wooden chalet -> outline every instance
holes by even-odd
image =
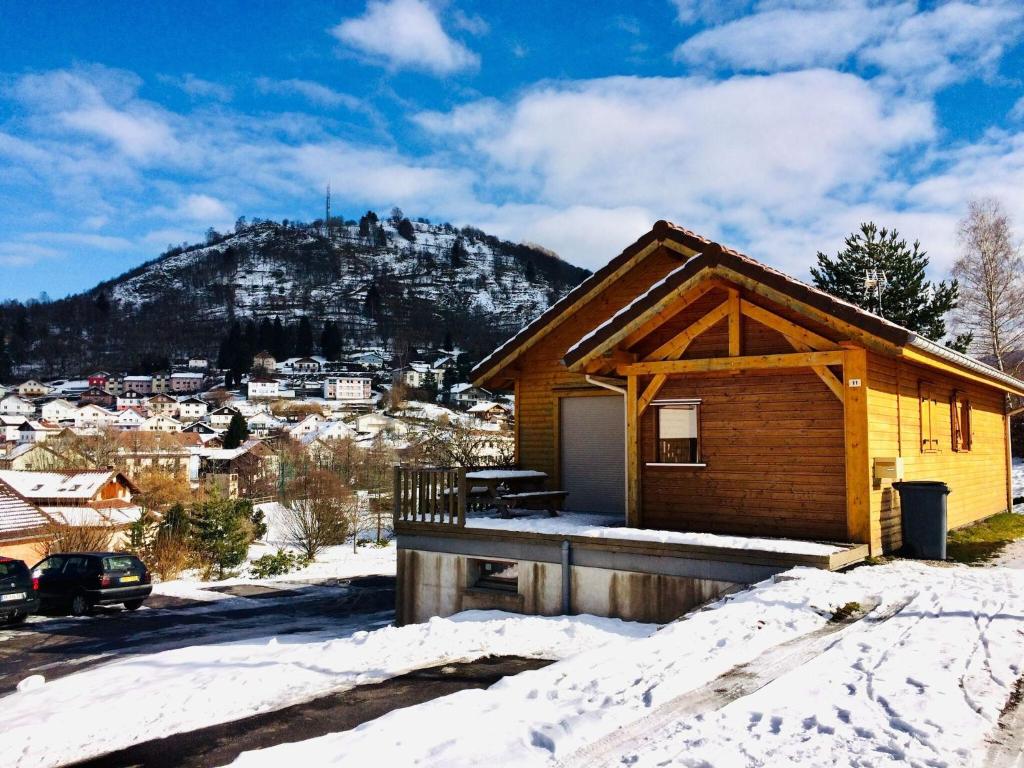
[[[680,227],[662,221],[478,365],[471,376],[476,387],[514,390],[516,464],[546,475],[548,487],[566,493],[562,525],[507,525],[483,534],[461,508],[440,536],[433,519],[438,506],[408,496],[444,482],[396,473],[400,619],[413,620],[481,604],[537,612],[590,611],[630,618],[665,619],[732,587],[800,563],[833,568],[901,547],[900,510],[893,480],[942,480],[950,486],[949,527],[959,527],[1011,507],[1008,395],[1024,395],[1024,383]],[[520,601],[482,602],[473,579],[482,557],[516,565]],[[543,562],[562,565],[562,605],[529,597],[537,587],[521,575]],[[610,530],[570,526],[573,513],[603,513]],[[566,569],[551,546],[562,542],[587,554]],[[433,495],[450,504],[444,489]]]

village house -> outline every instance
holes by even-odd
[[[116,397],[115,408],[119,411],[127,409],[145,409],[147,400],[147,396],[135,391],[127,391]]]
[[[250,434],[257,437],[268,437],[283,427],[283,423],[271,414],[264,412],[260,412],[247,419],[247,428]]]
[[[78,408],[75,414],[75,418],[74,425],[76,429],[99,429],[115,425],[117,416],[116,414],[99,406],[90,404]]]
[[[153,377],[148,375],[132,375],[123,377],[123,389],[124,393],[132,392],[142,395],[149,395],[154,393],[153,381]]]
[[[182,427],[181,423],[172,417],[164,414],[154,414],[142,422],[138,429],[142,431],[155,432],[180,432]]]
[[[59,424],[69,422],[74,422],[77,407],[68,401],[60,398],[46,403],[41,407],[40,411],[42,419],[51,422]]]
[[[226,430],[234,416],[241,415],[239,410],[230,406],[222,406],[210,412],[208,419],[211,426],[219,430]]]
[[[110,373],[103,371],[98,371],[91,374],[87,377],[88,387],[96,387],[101,389],[105,389],[110,378]]]
[[[198,452],[201,458],[200,469],[200,479],[220,478],[224,481],[236,483],[234,493],[246,497],[259,496],[276,481],[278,470],[277,454],[260,439],[249,439],[240,446],[232,449],[203,447]]]
[[[112,535],[111,545],[120,545],[130,524],[138,519],[142,511],[132,500],[138,489],[124,474],[112,470],[30,471],[0,470],[0,489],[6,488],[38,507],[49,518],[59,524],[69,525],[109,527]]]
[[[45,554],[48,528],[52,525],[51,519],[37,506],[4,483],[0,483],[0,556],[23,560],[30,566],[39,561]]]
[[[18,415],[17,416],[11,415],[0,414],[0,435],[3,441],[9,443],[16,443],[18,438],[18,429],[24,422],[28,420],[26,416]]]
[[[18,434],[17,439],[18,443],[33,443],[42,442],[61,431],[61,427],[55,423],[42,421],[27,420],[18,426]]]
[[[105,390],[117,397],[121,395],[125,392],[124,381],[124,377],[120,375],[111,375],[108,379],[104,387]]]
[[[328,400],[348,401],[369,400],[372,396],[372,378],[363,376],[345,375],[343,376],[327,376],[324,381],[323,388],[323,397]]]
[[[218,439],[221,433],[205,422],[197,421],[182,428],[182,433],[190,433],[198,435],[201,441],[205,445],[210,445],[212,440]]]
[[[589,613],[650,621],[665,621],[708,599],[797,565],[833,569],[901,547],[900,503],[895,480],[942,480],[950,486],[948,525],[953,529],[1012,507],[1006,394],[1024,395],[1024,383],[686,230],[661,222],[480,363],[472,373],[475,386],[515,391],[515,470],[476,474],[446,469],[396,472],[399,619],[406,622],[473,608],[503,608],[530,613]],[[436,504],[422,503],[433,486],[469,494],[477,483],[503,508],[554,500],[561,512],[550,519],[477,519],[442,491]],[[504,495],[499,489],[528,483],[547,487]]]
[[[198,357],[190,357],[187,364],[189,369],[196,370],[207,370],[210,364],[206,358]]]
[[[271,399],[281,397],[280,384],[278,380],[269,377],[261,376],[254,376],[249,379],[247,386],[248,399]]]
[[[449,390],[449,401],[451,405],[467,409],[481,402],[493,401],[493,397],[492,393],[468,383],[463,382],[451,386]]]
[[[172,392],[171,383],[171,377],[168,372],[154,374],[152,377],[152,394],[166,394]]]
[[[17,391],[20,396],[24,398],[34,398],[41,397],[52,391],[52,387],[34,380],[30,379],[21,384],[17,387]]]
[[[104,389],[96,386],[91,386],[86,390],[80,394],[77,401],[80,406],[91,404],[99,406],[103,408],[112,408],[116,407],[117,399],[115,396]]]
[[[175,372],[170,375],[170,391],[173,393],[192,393],[201,391],[204,379],[204,374],[193,372]]]
[[[114,425],[120,430],[129,431],[139,430],[148,417],[144,410],[140,407],[128,407],[116,413]]]
[[[277,362],[273,355],[269,352],[265,350],[259,352],[254,356],[252,364],[252,372],[261,374],[268,375],[274,372],[276,368]]]
[[[467,412],[474,417],[483,421],[494,424],[505,425],[509,423],[511,419],[511,409],[504,404],[491,401],[483,401],[469,408]]]
[[[176,416],[180,421],[187,422],[192,422],[202,419],[208,413],[209,407],[205,401],[197,397],[188,397],[178,401]]]
[[[119,435],[117,442],[118,466],[124,467],[126,475],[134,481],[142,471],[151,468],[157,468],[192,482],[198,482],[200,461],[198,450],[203,444],[199,436],[193,433],[173,433],[158,431],[138,431],[131,434]]]
[[[406,386],[415,389],[421,389],[428,385],[432,377],[435,387],[443,387],[447,372],[444,368],[435,368],[430,364],[418,360],[409,364],[407,368],[402,371],[402,380]]]
[[[178,410],[178,401],[169,395],[160,393],[149,397],[145,402],[146,409],[153,415],[160,415],[174,417]]]
[[[301,357],[288,358],[277,366],[280,370],[297,374],[314,374],[322,371],[329,361],[325,358],[320,356],[305,356]]]
[[[35,413],[35,406],[31,403],[19,396],[11,394],[0,400],[0,415],[29,417]]]

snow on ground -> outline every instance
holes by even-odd
[[[477,611],[419,624],[360,632],[354,622],[349,636],[328,640],[299,636],[184,648],[126,659],[50,682],[35,690],[5,696],[0,712],[0,740],[5,760],[24,768],[55,765],[81,760],[144,741],[273,710],[366,683],[374,683],[419,668],[495,655],[513,654],[554,660],[598,647],[621,647],[629,639],[650,635],[657,627],[594,617],[524,617],[493,611]]]
[[[242,767],[292,765],[553,766],[570,760],[577,750],[617,732],[630,737],[580,765],[868,765],[898,762],[934,766],[979,764],[1001,710],[1024,666],[1024,573],[1003,569],[976,569],[898,562],[883,566],[862,567],[845,574],[798,568],[695,613],[646,638],[596,648],[543,669],[508,678],[487,690],[466,691],[393,712],[350,731],[243,754],[234,764]],[[855,600],[870,612],[866,618],[838,629],[821,650],[759,690],[711,711],[671,716],[691,693],[739,664],[756,661],[762,653],[782,643],[812,643],[829,627],[828,617],[836,607]]]
[[[702,533],[665,531],[622,527],[619,519],[607,515],[566,512],[561,512],[555,517],[544,516],[511,518],[489,517],[471,517],[467,519],[466,527],[581,536],[596,538],[683,544],[698,546],[824,556],[843,551],[842,547],[814,542],[782,539],[732,536]]]

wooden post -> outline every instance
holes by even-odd
[[[868,430],[867,395],[867,354],[863,348],[848,348],[844,354],[844,415],[847,530],[851,542],[868,544],[871,555],[877,554],[881,545],[880,520],[872,519],[870,493],[871,487]]]
[[[1012,460],[1011,420],[1010,413],[1004,414],[1005,428],[1006,472],[1006,486],[1007,512],[1011,512],[1013,508]]]
[[[742,355],[742,337],[740,295],[738,290],[730,288],[728,291],[728,302],[729,314],[728,316],[729,356],[736,357]]]
[[[458,527],[465,527],[467,499],[467,488],[466,471],[465,467],[458,467]]]
[[[639,444],[638,391],[638,378],[635,374],[627,377],[627,393],[625,398],[626,426],[626,525],[632,527],[639,527],[641,523],[641,497]]]
[[[400,463],[393,466],[393,525],[396,526],[401,517],[401,489],[402,485],[401,474],[402,469]]]

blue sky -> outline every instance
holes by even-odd
[[[109,278],[179,242],[197,240],[208,227],[229,228],[238,216],[311,220],[321,214],[324,185],[332,183],[335,210],[349,216],[399,205],[410,215],[476,226],[512,240],[540,243],[582,266],[596,268],[660,218],[667,218],[803,277],[817,250],[834,251],[861,220],[874,219],[922,241],[940,278],[956,252],[956,226],[970,197],[995,195],[1024,223],[1024,3],[1006,0],[947,3],[653,0],[629,3],[479,2],[408,0],[329,2],[24,2],[4,1],[0,15],[0,298],[66,295]]]

